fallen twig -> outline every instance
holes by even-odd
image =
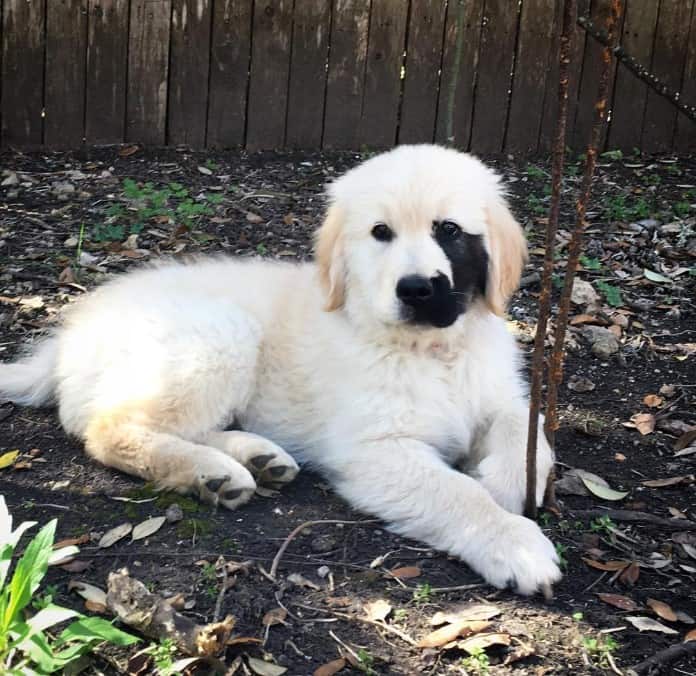
[[[572,289],[576,270],[578,265],[586,222],[586,213],[592,185],[602,131],[606,121],[608,109],[609,79],[612,61],[611,48],[607,46],[602,51],[602,64],[590,140],[587,148],[585,164],[580,193],[576,203],[576,222],[568,245],[567,264],[559,304],[549,370],[546,415],[546,432],[553,448],[558,422],[557,410],[558,390],[563,378],[564,343],[568,322]],[[621,0],[611,0],[611,9],[607,17],[606,28],[610,44],[614,43],[622,9]]]
[[[333,524],[353,525],[379,523],[376,518],[371,520],[354,521],[346,520],[318,520],[305,522],[296,527],[287,537],[276,554],[273,560],[270,571],[268,574],[272,580],[276,581],[278,568],[283,555],[289,545],[296,536],[305,529],[316,525]]]
[[[566,126],[568,102],[569,69],[571,58],[574,21],[577,13],[576,0],[565,0],[559,50],[558,115],[556,123],[553,149],[551,203],[546,232],[545,249],[539,305],[539,309],[532,362],[529,424],[527,444],[525,516],[535,520],[537,515],[536,494],[536,459],[538,436],[538,424],[541,405],[541,394],[544,369],[544,353],[546,330],[551,307],[552,276],[554,263],[554,243],[558,226],[565,148]]]
[[[593,518],[607,516],[615,521],[622,522],[647,523],[676,531],[696,529],[696,522],[686,519],[670,519],[657,516],[649,513],[631,510],[613,509],[592,509],[588,510],[573,510],[572,515],[580,517]]]
[[[111,572],[108,579],[107,606],[117,617],[120,621],[148,637],[158,640],[165,638],[171,639],[181,651],[188,655],[200,657],[212,657],[222,652],[234,626],[234,619],[229,615],[222,621],[200,626],[186,616],[179,613],[161,597],[148,591],[144,584],[128,575],[127,571]]]
[[[682,643],[676,644],[660,651],[651,657],[627,670],[627,676],[648,676],[659,673],[663,667],[670,665],[679,660],[696,655],[696,641],[688,641]]]

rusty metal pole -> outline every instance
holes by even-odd
[[[546,330],[551,307],[551,297],[554,243],[559,219],[561,187],[565,154],[566,127],[568,104],[569,75],[572,47],[572,41],[577,11],[577,0],[565,0],[564,5],[559,50],[558,108],[552,153],[552,185],[550,209],[546,232],[545,250],[539,304],[539,312],[532,359],[530,405],[527,447],[525,516],[535,519],[537,511],[536,498],[536,456],[538,437],[538,423],[541,404],[541,394],[544,371],[544,351]]]

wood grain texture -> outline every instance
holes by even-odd
[[[653,59],[650,71],[673,89],[678,90],[682,83],[682,76],[687,55],[687,45],[693,0],[661,0],[655,38]],[[647,95],[641,147],[646,152],[671,151],[676,128],[677,110],[666,100],[650,90]]]
[[[696,106],[696,2],[693,7],[689,35],[690,36],[681,88],[682,100],[689,105]],[[696,151],[696,123],[679,113],[677,119],[677,128],[673,146],[675,152],[679,153]]]
[[[85,137],[88,144],[120,143],[125,139],[126,86],[129,0],[89,0],[89,10],[87,48],[87,69],[85,103]]]
[[[206,142],[209,147],[232,147],[244,145],[245,137],[247,95],[250,55],[252,10],[252,0],[215,0],[212,29],[207,134]]]
[[[395,144],[401,91],[401,73],[403,62],[408,3],[403,0],[372,0],[364,90],[360,129],[361,143],[371,148],[386,148]]]
[[[326,70],[328,55],[331,12],[331,5],[325,0],[303,0],[294,4],[291,64],[288,98],[288,107],[286,129],[286,146],[294,148],[316,148],[321,147],[327,74]]]
[[[47,3],[46,30],[45,97],[44,142],[47,146],[68,148],[81,146],[84,138],[85,88],[87,42],[87,0],[52,0]]]
[[[168,144],[183,144],[199,148],[205,146],[207,116],[211,29],[211,8],[212,0],[172,0],[170,68],[168,92]]]
[[[629,151],[640,145],[648,87],[624,66],[619,63],[617,68],[615,88],[608,142],[608,146]],[[653,42],[657,21],[659,2],[638,2],[634,1],[627,4],[621,40],[621,44],[630,55],[642,64],[649,66],[652,60],[653,50]]]
[[[358,130],[361,117],[364,86],[364,75],[367,50],[370,0],[333,0],[332,16],[331,45],[328,68],[323,139],[323,146],[327,148],[357,148],[361,145]]]
[[[255,3],[254,10],[247,127],[246,145],[250,150],[281,148],[284,144],[292,27],[292,0],[260,0]]]
[[[479,61],[479,51],[483,14],[483,1],[470,2],[466,0],[450,0],[447,10],[446,25],[438,102],[436,129],[436,142],[441,143],[451,143],[464,150],[470,148],[470,143],[477,69]],[[463,31],[462,39],[458,41],[457,37],[458,13],[462,11],[461,23]],[[452,136],[448,138],[448,118],[451,112]],[[455,68],[458,46],[460,47],[459,68]]]
[[[484,11],[478,68],[471,141],[470,146],[473,152],[498,154],[502,152],[505,134],[514,55],[514,50],[518,19],[518,4],[507,0],[486,0]]]
[[[524,0],[521,11],[516,58],[505,147],[506,152],[520,153],[526,155],[537,153],[543,114],[543,107],[546,88],[549,83],[548,73],[551,60],[556,58],[556,54],[551,52],[552,40],[553,19],[555,8],[555,0]]]
[[[402,113],[399,125],[399,143],[431,142],[434,140],[440,81],[440,71],[442,55],[447,2],[444,0],[411,0],[406,50],[405,77],[403,85]]]
[[[1,139],[3,145],[37,146],[43,143],[43,108],[45,0],[4,0],[2,7],[2,100],[0,104],[2,130]]]
[[[159,145],[164,144],[166,136],[167,98],[171,17],[171,0],[131,0],[128,55],[127,111],[126,137],[128,141]]]

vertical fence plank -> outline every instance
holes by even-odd
[[[3,8],[2,63],[2,145],[32,146],[41,144],[43,140],[43,117],[44,50],[45,0],[4,0]]]
[[[208,93],[208,86],[211,28],[211,0],[173,0],[171,20],[171,38],[168,114],[168,144],[184,144],[199,148],[205,146]]]
[[[571,145],[578,150],[584,150],[589,141],[595,113],[594,108],[602,66],[602,56],[603,46],[589,36],[585,46],[582,76],[580,84],[579,98],[571,140]],[[595,26],[603,28],[606,24],[607,17],[611,10],[611,0],[593,0],[590,10],[591,19]],[[616,73],[616,60],[612,59],[611,68],[609,76],[609,90],[608,107],[612,108],[612,100],[613,84]],[[604,126],[599,146],[599,152],[604,149],[607,131]],[[622,28],[621,24],[616,27],[620,36]],[[625,17],[625,12],[622,17],[622,22]]]
[[[556,7],[549,68],[547,72],[547,83],[544,97],[542,125],[539,140],[539,152],[549,152],[552,146],[557,116],[558,102],[559,41],[563,11],[563,0],[556,0]],[[575,26],[569,71],[567,126],[566,139],[571,136],[576,112],[580,77],[585,46],[587,38],[586,33],[580,26]],[[589,10],[589,0],[578,0],[578,15],[585,16]]]
[[[164,144],[166,135],[166,125],[169,47],[170,37],[171,0],[131,0],[130,25],[128,52],[127,113],[126,135],[128,140],[157,145]]]
[[[364,86],[364,74],[367,46],[370,0],[334,0],[332,15],[332,27],[330,39],[330,51],[326,95],[323,146],[329,148],[357,148],[361,144],[357,133],[361,115]]]
[[[688,48],[681,89],[682,100],[689,105],[696,106],[696,3],[692,9],[692,13]],[[677,153],[692,152],[696,151],[696,123],[679,112],[677,119],[677,131],[675,135],[674,150]]]
[[[470,145],[470,141],[478,63],[484,0],[449,0],[447,9],[446,26],[438,102],[436,130],[436,140],[440,143],[451,143],[462,149],[467,149]],[[461,23],[463,31],[462,39],[458,41],[457,30],[459,11],[463,12]],[[452,138],[448,138],[448,119],[451,113]],[[459,68],[455,69],[458,48],[462,49],[459,58]]]
[[[623,65],[619,63],[617,68],[616,81],[609,133],[608,146],[625,150],[631,150],[636,147],[640,147],[644,113],[647,95],[647,85],[641,81]],[[626,51],[646,67],[650,67],[653,51],[653,42],[656,26],[659,2],[627,2],[621,42]]]
[[[480,49],[471,142],[471,150],[478,153],[501,153],[503,146],[509,102],[509,93],[518,21],[518,4],[507,0],[486,0],[485,6]]]
[[[681,85],[681,78],[687,53],[687,46],[690,17],[693,4],[692,0],[661,0],[655,38],[655,44],[651,72],[676,91]],[[669,102],[652,91],[648,91],[642,139],[642,149],[646,152],[661,152],[671,150],[676,125],[677,111]]]
[[[286,145],[295,148],[317,148],[321,145],[326,77],[326,68],[328,53],[330,25],[330,4],[325,0],[303,0],[295,3],[293,19],[293,32],[286,135]]]
[[[46,30],[45,98],[44,143],[49,146],[58,147],[77,147],[82,144],[84,136],[85,68],[87,33],[87,0],[52,0],[47,3]]]
[[[278,148],[284,146],[292,24],[292,0],[256,0],[254,8],[253,27],[246,144],[249,149],[265,149]]]
[[[207,146],[212,147],[230,147],[243,145],[245,136],[247,96],[251,37],[252,0],[214,0],[213,33],[212,31],[207,136]]]
[[[519,35],[506,138],[506,151],[532,155],[537,152],[549,66],[551,60],[556,56],[551,53],[553,20],[556,0],[523,0],[521,11]]]
[[[88,27],[85,132],[86,143],[94,144],[117,143],[124,141],[125,135],[126,84],[129,0],[89,0],[89,14]]]
[[[406,52],[405,74],[398,143],[432,142],[434,138],[440,79],[439,75],[443,46],[443,36],[447,2],[443,0],[411,0],[411,5]]]
[[[403,0],[372,0],[368,44],[360,133],[362,143],[368,147],[383,148],[391,146],[395,143],[401,90],[401,72],[403,60],[408,3]]]

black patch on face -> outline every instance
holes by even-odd
[[[486,293],[488,262],[489,258],[484,246],[482,236],[465,233],[455,224],[449,221],[434,223],[433,236],[451,263],[453,282],[453,286],[444,274],[440,273],[429,280],[432,285],[432,295],[426,300],[420,302],[406,303],[402,306],[402,319],[413,323],[443,328],[450,326],[467,308],[474,299]]]

